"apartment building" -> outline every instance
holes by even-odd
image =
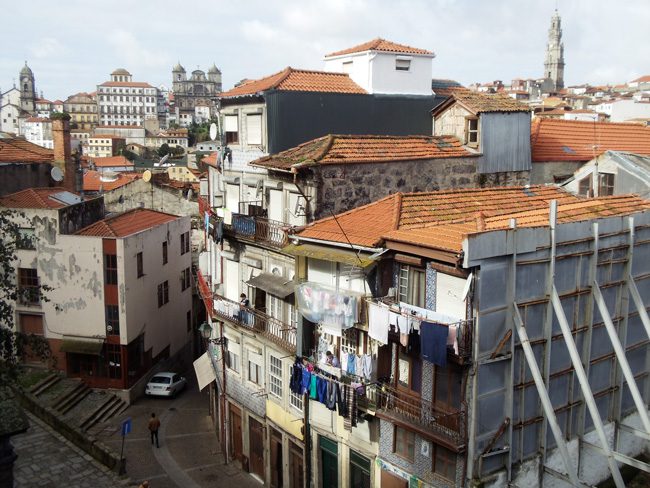
[[[132,75],[127,70],[120,68],[112,72],[110,80],[97,86],[97,101],[99,121],[99,125],[132,126],[144,126],[146,119],[157,120],[158,115],[157,108],[158,89],[145,82],[136,82],[132,80]]]

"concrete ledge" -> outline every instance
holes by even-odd
[[[79,429],[71,426],[66,423],[58,417],[53,409],[45,407],[39,403],[34,395],[16,389],[16,394],[22,406],[40,419],[71,442],[116,473],[120,474],[120,462],[119,455],[113,452],[109,447],[98,441],[92,436],[86,434]]]

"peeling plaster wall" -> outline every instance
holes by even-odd
[[[177,215],[190,216],[198,214],[198,202],[195,200],[187,200],[182,190],[176,189],[159,187],[151,183],[138,179],[126,185],[111,191],[108,191],[103,194],[107,211],[114,212],[121,212],[136,208],[142,207]],[[120,197],[124,198],[122,202],[119,201]]]
[[[186,315],[192,308],[192,287],[181,290],[181,270],[191,267],[191,251],[181,255],[180,234],[190,230],[190,217],[183,217],[174,221],[117,241],[120,324],[121,324],[121,343],[130,343],[144,331],[145,337],[145,351],[151,348],[153,358],[169,345],[171,356],[181,348],[191,339],[191,332],[187,332]],[[158,308],[158,284],[168,281],[169,291],[169,302]],[[144,276],[138,278],[136,257],[139,252],[143,252],[143,268]],[[163,241],[168,241],[168,262],[164,266],[162,259],[162,245]]]

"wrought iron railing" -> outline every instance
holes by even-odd
[[[237,302],[228,299],[215,293],[214,298],[214,316],[222,318],[238,325],[252,330],[261,334],[279,346],[292,353],[296,352],[296,328],[255,309],[243,307]]]
[[[224,226],[224,232],[233,236],[265,244],[277,248],[281,248],[287,245],[288,239],[288,230],[290,226],[280,222],[261,217],[251,216],[240,214],[232,214],[232,224]]]
[[[396,389],[386,384],[375,384],[366,387],[366,409],[374,409],[379,414],[384,414],[390,418],[396,418],[402,421],[421,427],[429,432],[458,446],[464,444],[466,437],[466,412],[465,408],[447,410],[439,408],[431,402]]]

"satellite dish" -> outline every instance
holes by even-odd
[[[169,158],[169,153],[168,153],[160,159],[159,164],[161,165],[166,162]]]
[[[143,172],[143,181],[148,182],[151,180],[152,176],[152,174],[150,170],[147,170]]]
[[[217,125],[214,123],[213,122],[210,126],[209,133],[210,139],[213,141],[215,141],[217,137]]]
[[[50,174],[53,180],[57,182],[63,181],[64,175],[62,171],[59,167],[55,166],[51,169],[51,170]]]

